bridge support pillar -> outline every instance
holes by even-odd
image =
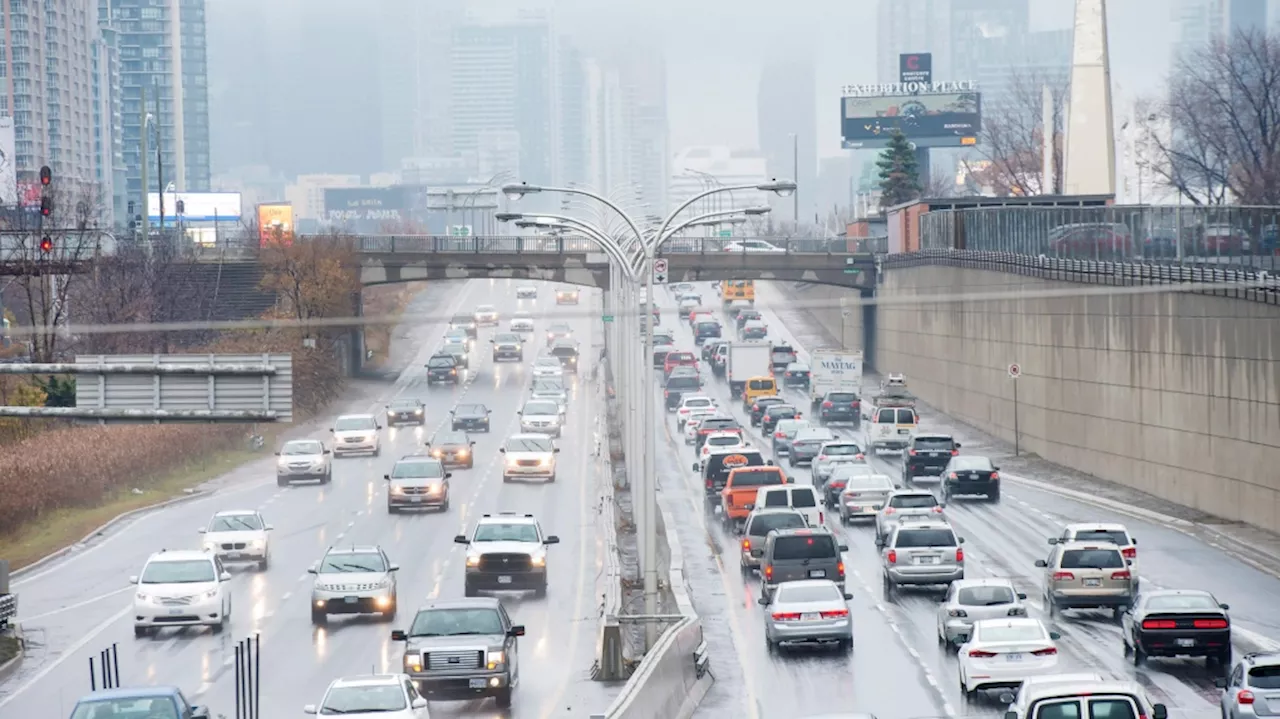
[[[349,365],[352,377],[360,374],[364,366],[366,357],[365,329],[363,324],[355,324],[349,331],[348,347],[351,353]],[[358,291],[353,294],[353,316],[357,318],[363,318],[363,291]]]
[[[865,290],[861,291],[861,298],[864,302],[861,308],[862,314],[862,345],[864,357],[864,366],[875,368],[876,339],[877,335],[876,331],[877,305],[872,302],[875,297],[875,290]]]

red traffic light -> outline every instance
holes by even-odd
[[[41,252],[47,254],[51,252],[53,248],[53,243],[50,237],[44,236],[40,243],[40,248]]]
[[[52,170],[47,166],[42,166],[40,170],[40,181],[43,186],[50,186],[52,179]]]
[[[53,206],[52,198],[47,197],[42,197],[41,200],[40,211],[43,216],[47,217],[52,214]]]

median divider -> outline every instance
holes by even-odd
[[[595,663],[593,667],[593,679],[600,681],[620,681],[626,678],[624,662],[624,645],[619,617],[622,607],[622,570],[617,532],[616,506],[614,493],[618,468],[614,467],[612,459],[620,449],[620,444],[610,429],[615,419],[616,401],[609,397],[607,389],[611,381],[611,374],[605,362],[604,371],[597,374],[601,381],[596,390],[597,401],[604,402],[607,410],[601,418],[596,434],[597,474],[605,479],[598,483],[596,526],[597,535],[604,540],[604,566],[597,578],[596,594],[600,599]]]

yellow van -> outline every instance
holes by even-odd
[[[755,298],[755,289],[753,280],[722,280],[720,290],[722,301],[726,305],[735,301],[746,301],[754,306]]]
[[[770,376],[756,376],[748,379],[743,388],[743,406],[749,408],[761,397],[778,395],[778,386],[776,380]]]

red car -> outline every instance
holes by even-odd
[[[664,374],[670,374],[673,368],[680,366],[687,366],[696,368],[699,362],[692,352],[678,351],[680,352],[670,352],[666,356],[663,368]]]

